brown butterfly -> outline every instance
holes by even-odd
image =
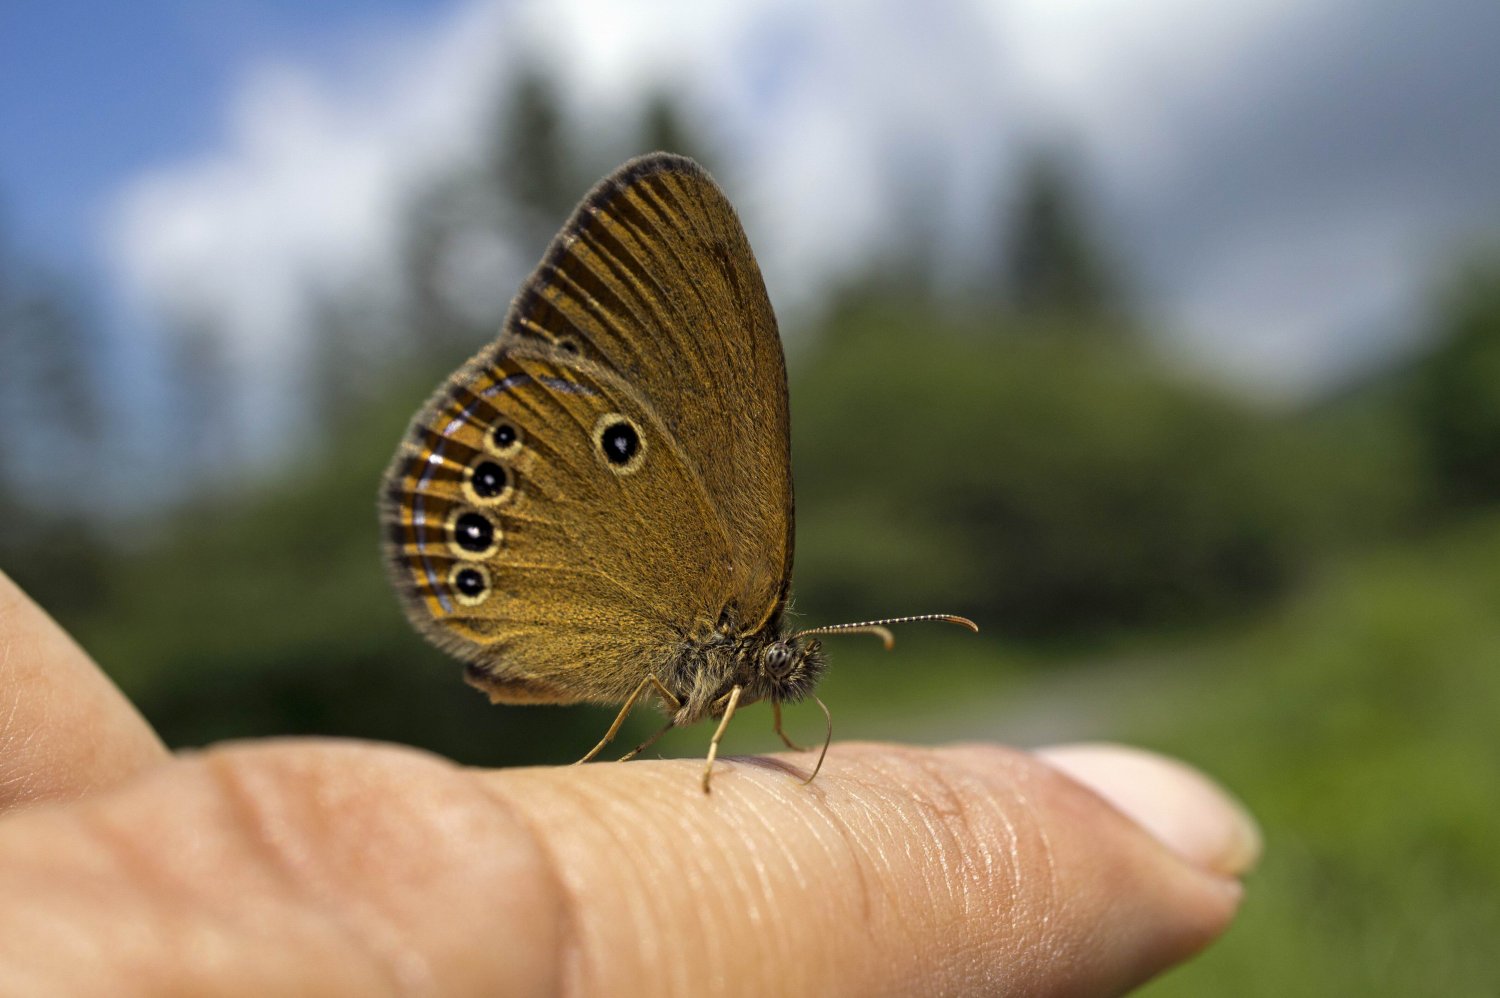
[[[434,643],[466,662],[466,679],[501,703],[624,703],[618,716],[585,762],[604,749],[640,697],[655,693],[670,718],[631,758],[671,728],[718,716],[702,780],[705,792],[723,733],[737,706],[769,698],[783,742],[780,705],[810,696],[825,664],[816,634],[864,630],[891,641],[884,624],[935,618],[978,628],[960,616],[928,615],[789,632],[784,622],[794,553],[787,382],[783,353],[767,291],[739,220],[725,196],[703,169],[685,157],[658,153],[627,162],[587,194],[513,302],[498,339],[461,367],[419,411],[384,477],[382,509],[389,565],[411,621]]]

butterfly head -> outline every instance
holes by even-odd
[[[765,690],[765,697],[778,701],[796,702],[808,695],[816,685],[825,665],[820,642],[816,639],[805,641],[796,636],[786,636],[765,645],[760,652],[757,663],[758,677]]]

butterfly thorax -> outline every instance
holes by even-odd
[[[812,692],[825,666],[820,643],[787,635],[777,622],[759,631],[741,636],[721,632],[705,639],[685,637],[658,676],[682,704],[673,716],[677,726],[691,724],[708,716],[720,716],[734,686],[742,686],[741,705],[767,699],[795,704]]]

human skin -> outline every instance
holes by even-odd
[[[1259,852],[1253,823],[1208,779],[1172,760],[1117,746],[1075,746],[1029,753],[983,744],[934,749],[837,743],[814,784],[800,783],[813,757],[797,754],[724,760],[706,796],[697,759],[482,772],[401,746],[315,739],[250,741],[172,756],[109,681],[46,615],[0,574],[0,992],[22,994],[434,994],[892,994],[1117,995],[1196,952],[1225,929],[1242,897],[1238,879]]]

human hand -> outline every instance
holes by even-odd
[[[1255,860],[1255,828],[1220,790],[1180,764],[1124,748],[1078,747],[1027,753],[983,745],[930,750],[887,745],[835,745],[816,783],[800,785],[810,755],[726,759],[709,796],[701,794],[697,759],[484,772],[399,746],[318,740],[242,743],[171,758],[140,717],[62,632],[0,574],[0,982],[18,994],[310,993],[327,994],[1117,994],[1194,953],[1226,928],[1242,894],[1236,878]]]

